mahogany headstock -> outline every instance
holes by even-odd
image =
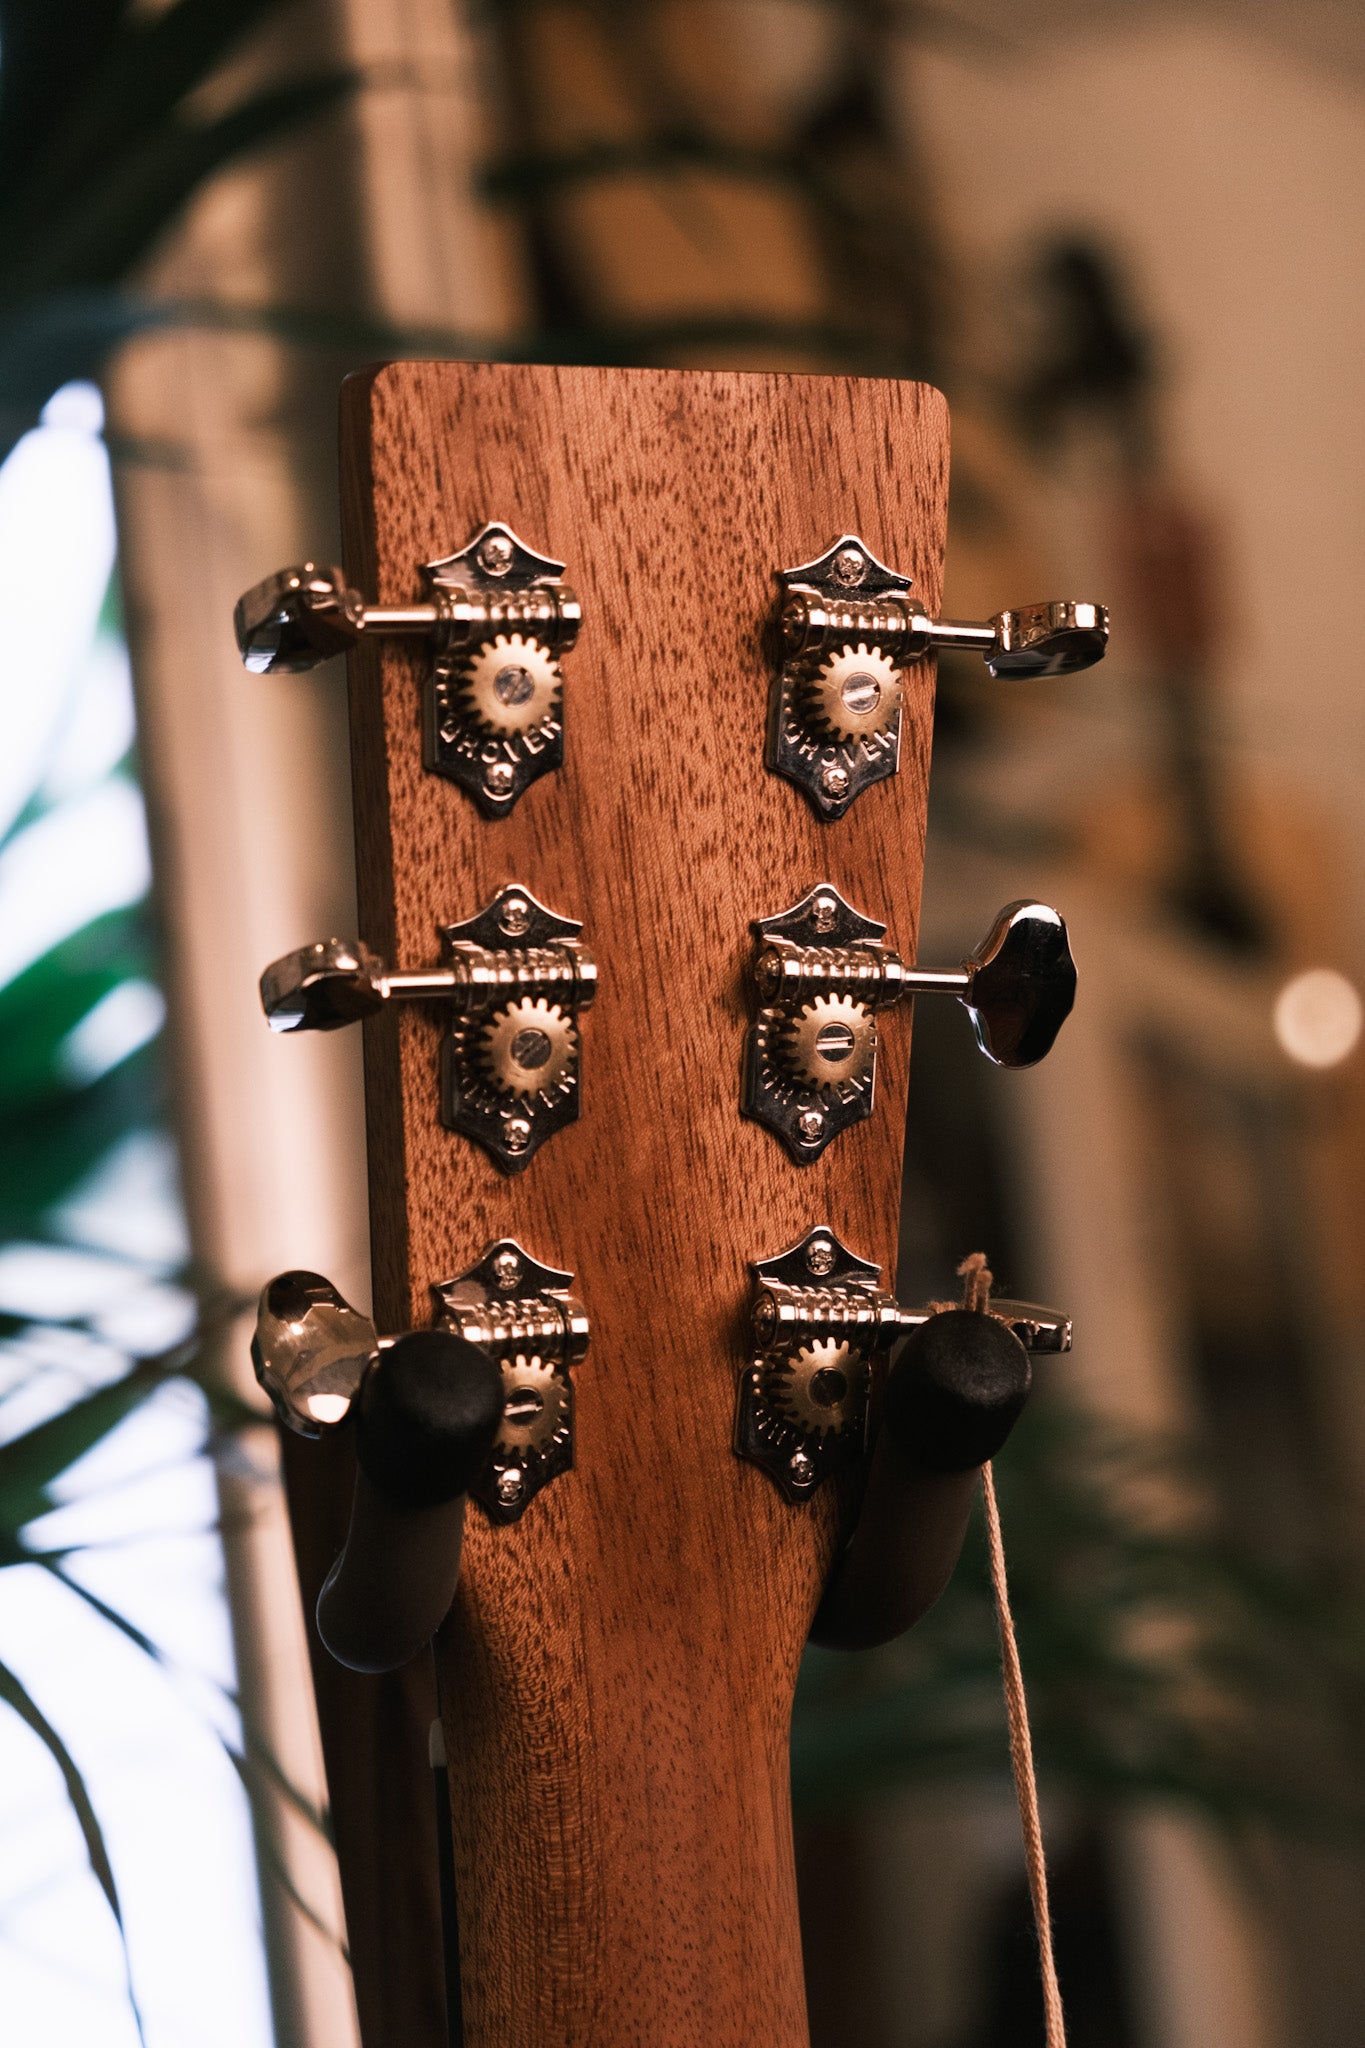
[[[367,944],[404,966],[433,960],[436,928],[469,914],[512,879],[582,924],[600,971],[597,1000],[583,1033],[582,1113],[514,1180],[439,1120],[439,1021],[415,1006],[365,1025],[376,1323],[394,1331],[430,1321],[429,1289],[506,1236],[573,1275],[592,1322],[591,1352],[576,1373],[575,1462],[508,1528],[471,1515],[457,1597],[436,1652],[450,1763],[466,2035],[471,2042],[757,2040],[796,2048],[807,2031],[791,1854],[786,1752],[794,1678],[846,1512],[833,1486],[795,1507],[732,1448],[737,1377],[745,1358],[750,1263],[824,1220],[869,1259],[894,1264],[909,1033],[903,1013],[886,1031],[878,1114],[799,1171],[766,1129],[738,1115],[751,920],[824,879],[871,906],[912,950],[918,914],[934,681],[928,658],[907,673],[899,770],[829,824],[764,764],[776,573],[850,530],[907,574],[931,617],[940,606],[948,467],[946,405],[924,386],[780,376],[401,364],[349,381],[342,414],[346,569],[352,583],[392,607],[412,601],[415,572],[494,516],[568,568],[585,623],[565,668],[565,760],[500,819],[483,820],[456,785],[423,769],[423,649],[398,640],[360,641],[351,662],[360,930]],[[556,1865],[579,1882],[546,1888]]]
[[[376,1328],[407,1332],[497,1296],[499,1260],[535,1267],[548,1319],[587,1311],[592,1348],[562,1357],[572,1445],[513,1497],[505,1460],[467,1518],[456,1600],[435,1644],[451,1795],[466,2040],[468,2044],[806,2043],[787,1781],[788,1726],[798,1663],[854,1506],[858,1461],[777,1475],[736,1430],[737,1391],[751,1362],[751,1268],[825,1228],[857,1277],[894,1271],[909,1042],[908,1004],[882,1029],[878,1081],[820,1142],[742,1109],[755,929],[780,904],[859,903],[852,974],[871,973],[868,932],[895,932],[875,972],[906,994],[941,983],[981,1016],[1004,938],[948,975],[912,969],[925,828],[936,644],[976,645],[999,672],[1054,673],[1093,658],[1107,628],[1099,607],[1038,606],[974,627],[939,624],[948,476],[947,406],[928,386],[843,378],[401,363],[348,380],[341,418],[345,571],[288,571],[243,600],[238,626],[259,667],[290,666],[349,645],[360,940],[309,948],[270,969],[262,988],[277,1024],[364,1022]],[[862,603],[891,652],[822,669],[792,665],[823,634],[842,646]],[[502,1040],[466,1015],[479,975],[521,991]],[[472,680],[454,656],[476,620],[495,651]],[[517,1092],[507,1075],[551,1068],[555,1086]],[[462,717],[504,737],[461,750]],[[808,1058],[841,1058],[833,1024]],[[817,942],[797,970],[830,974]]]

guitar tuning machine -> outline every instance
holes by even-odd
[[[499,1364],[503,1383],[504,1411],[488,1464],[470,1488],[495,1523],[514,1523],[538,1491],[573,1464],[573,1390],[570,1372],[588,1352],[589,1326],[585,1311],[571,1293],[573,1274],[543,1265],[508,1237],[490,1245],[479,1260],[451,1280],[432,1287],[437,1327],[479,1347]],[[256,1376],[285,1425],[307,1437],[318,1439],[348,1420],[369,1364],[396,1340],[378,1337],[373,1323],[349,1305],[330,1282],[316,1273],[294,1270],[271,1279],[261,1294],[252,1354]]]
[[[869,1394],[874,1361],[904,1334],[927,1322],[944,1304],[907,1308],[881,1287],[881,1268],[849,1251],[830,1227],[819,1225],[786,1251],[753,1264],[752,1354],[740,1377],[734,1440],[735,1453],[763,1467],[790,1502],[805,1500],[831,1475],[861,1461],[868,1447]],[[1071,1347],[1071,1321],[1059,1311],[994,1297],[987,1312],[1006,1325],[1031,1353],[1062,1353]]]
[[[955,970],[929,970],[907,965],[881,943],[887,927],[856,912],[831,884],[821,883],[789,910],[754,922],[757,1011],[747,1042],[741,1110],[778,1134],[797,1164],[811,1164],[843,1129],[872,1115],[877,1051],[876,1010],[917,994],[951,993],[968,1009],[980,1049],[994,1064],[1020,1069],[1044,1058],[1073,1006],[1077,978],[1064,920],[1044,904],[1020,900],[1001,909],[980,946]]]
[[[813,561],[779,572],[782,662],[773,687],[766,765],[804,790],[821,819],[839,819],[863,789],[898,772],[906,667],[935,650],[977,650],[992,675],[1048,676],[1083,670],[1103,657],[1108,637],[1108,610],[1091,602],[1059,601],[1031,605],[976,623],[930,619],[910,595],[912,579],[881,563],[855,534],[845,534]]]
[[[278,1031],[334,1029],[376,1013],[392,1000],[439,1003],[448,1018],[441,1063],[441,1117],[447,1127],[477,1141],[507,1175],[522,1171],[542,1143],[579,1116],[579,1014],[592,1003],[596,989],[596,965],[580,942],[581,923],[555,915],[517,883],[506,884],[474,919],[439,928],[446,965],[394,973],[362,944],[332,938],[295,951],[272,963],[260,978],[261,1001],[271,1028]]]
[[[431,653],[424,703],[424,766],[462,785],[486,816],[504,817],[530,782],[563,764],[562,676],[557,660],[575,645],[582,617],[578,600],[562,580],[564,564],[531,549],[503,522],[486,523],[460,551],[421,567],[427,598],[406,606],[372,606],[346,584],[341,570],[307,563],[279,571],[243,595],[235,609],[236,637],[245,666],[256,673],[301,672],[356,645],[363,636],[392,635],[425,640]]]

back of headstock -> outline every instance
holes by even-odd
[[[390,611],[341,618],[335,645],[349,640],[360,926],[367,949],[296,964],[267,991],[284,1023],[364,1015],[376,1327],[406,1332],[445,1318],[482,1341],[498,1318],[517,1414],[466,1518],[458,1587],[436,1647],[451,1796],[467,2043],[748,2043],[797,2048],[806,2040],[788,1794],[787,1732],[798,1661],[856,1502],[864,1405],[848,1374],[804,1383],[804,1412],[758,1371],[750,1318],[753,1266],[782,1314],[802,1259],[811,1282],[846,1280],[881,1341],[898,1313],[875,1279],[894,1270],[909,1041],[908,1006],[868,1037],[857,1021],[902,995],[940,987],[968,1002],[984,1045],[1011,1064],[1035,1057],[1070,1005],[1063,928],[1018,905],[961,971],[915,970],[936,640],[977,646],[1002,670],[1075,666],[1102,626],[1084,607],[1042,607],[976,627],[938,627],[948,479],[947,406],[926,386],[835,378],[401,363],[349,381],[342,410],[346,583]],[[493,661],[432,663],[432,637],[465,631],[448,590],[481,607]],[[832,666],[818,646],[874,599],[880,637]],[[548,1324],[585,1312],[592,1342],[541,1346],[524,1299],[536,1281]],[[1024,987],[1041,960],[1050,993],[1040,1012]],[[497,1004],[469,994],[478,977],[501,979]],[[560,685],[527,647],[563,657]]]
[[[826,879],[876,911],[912,950],[920,887],[932,699],[931,664],[921,664],[907,693],[901,769],[830,826],[764,764],[774,573],[853,526],[938,609],[948,472],[946,408],[938,394],[913,386],[675,373],[399,365],[348,387],[345,438],[369,485],[345,495],[350,579],[395,606],[411,600],[414,571],[495,517],[567,565],[587,622],[565,670],[567,758],[503,819],[482,821],[457,787],[423,770],[418,719],[424,654],[389,641],[358,657],[353,687],[361,930],[388,959],[433,961],[437,925],[471,915],[509,881],[582,923],[601,981],[582,1031],[583,1113],[512,1180],[435,1116],[439,1022],[414,1011],[400,1015],[396,1091],[390,1026],[373,1025],[367,1051],[377,1323],[396,1330],[430,1320],[429,1290],[503,1236],[572,1274],[592,1321],[591,1352],[576,1373],[575,1469],[552,1482],[510,1528],[471,1516],[456,1606],[437,1647],[454,1813],[466,2035],[474,2041],[804,2041],[805,2023],[787,1793],[787,1729],[797,1666],[839,1533],[839,1495],[827,1488],[795,1512],[757,1467],[733,1455],[735,1383],[747,1346],[748,1264],[823,1222],[887,1267],[894,1258],[909,1033],[903,1023],[883,1052],[880,1113],[800,1172],[767,1130],[737,1114],[753,921]]]

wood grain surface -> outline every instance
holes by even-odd
[[[803,1170],[737,1108],[753,918],[782,909],[827,877],[913,958],[920,888],[933,681],[930,662],[908,676],[901,773],[822,826],[798,791],[762,766],[776,569],[811,558],[848,528],[913,579],[932,614],[940,602],[948,463],[945,401],[924,386],[837,378],[404,363],[349,380],[343,406],[343,503],[348,578],[381,604],[419,595],[418,565],[456,549],[493,516],[566,565],[586,623],[565,668],[566,765],[494,822],[421,764],[421,650],[397,642],[363,645],[351,672],[361,937],[404,969],[438,960],[437,925],[470,916],[509,879],[583,923],[601,990],[583,1025],[582,1116],[513,1180],[438,1120],[438,1014],[409,1007],[365,1027],[376,1320],[390,1332],[431,1322],[430,1290],[507,1233],[548,1263],[572,1268],[592,1322],[592,1350],[577,1371],[577,1463],[503,1530],[473,1510],[460,1592],[436,1650],[449,1754],[467,2048],[800,2048],[806,2041],[788,1790],[788,1730],[796,1669],[847,1506],[830,1487],[796,1508],[730,1449],[737,1375],[744,1358],[749,1266],[825,1220],[858,1252],[894,1268],[909,1030],[904,1010],[884,1022],[876,1114]]]

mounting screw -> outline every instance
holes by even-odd
[[[850,778],[848,769],[839,763],[830,763],[822,770],[820,776],[820,786],[823,793],[829,798],[840,799],[848,793]]]
[[[824,1129],[825,1119],[823,1112],[817,1109],[808,1109],[801,1113],[797,1120],[798,1133],[803,1142],[814,1145],[819,1139]]]
[[[531,1138],[531,1123],[525,1116],[514,1115],[505,1119],[503,1141],[508,1153],[518,1154],[525,1150]]]
[[[827,934],[834,929],[837,918],[838,900],[828,892],[823,891],[816,894],[812,907],[814,928],[818,934]]]
[[[491,796],[500,797],[509,794],[514,784],[514,772],[511,764],[503,761],[495,761],[487,765],[484,777],[485,788]]]
[[[505,574],[510,567],[513,559],[513,549],[511,541],[504,535],[495,533],[486,537],[478,551],[478,561],[481,568],[489,575],[498,576]]]
[[[509,1291],[515,1287],[521,1278],[522,1270],[521,1262],[514,1252],[504,1250],[496,1255],[493,1261],[493,1271],[498,1287],[504,1291]]]
[[[817,1277],[826,1276],[832,1271],[836,1261],[835,1248],[828,1238],[814,1238],[806,1248],[805,1263],[811,1274]]]
[[[813,1462],[806,1452],[798,1450],[791,1457],[788,1464],[788,1469],[792,1482],[798,1486],[804,1486],[812,1479],[814,1470]]]
[[[531,920],[530,906],[525,898],[514,895],[508,897],[503,905],[499,919],[500,928],[507,937],[521,937],[528,931]]]
[[[843,587],[854,587],[863,581],[866,571],[866,559],[858,549],[846,546],[837,553],[832,564],[833,577]]]
[[[499,1502],[506,1506],[511,1506],[520,1500],[524,1485],[523,1475],[518,1468],[512,1467],[500,1473],[496,1486],[496,1492]]]

